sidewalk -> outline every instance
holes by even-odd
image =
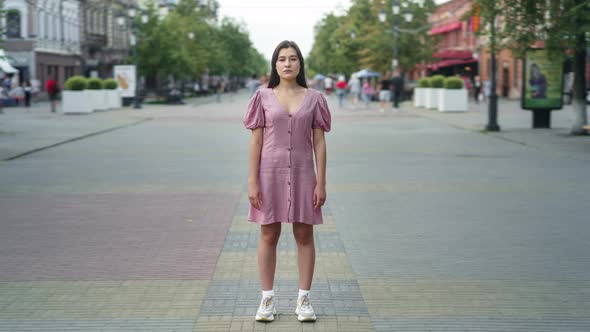
[[[404,332],[445,331],[527,332],[590,331],[589,279],[590,225],[587,221],[590,179],[584,153],[575,149],[565,156],[551,148],[571,139],[575,146],[587,146],[588,137],[560,136],[560,129],[543,130],[547,144],[526,145],[508,140],[503,135],[519,132],[535,144],[537,131],[526,127],[527,114],[500,110],[501,133],[481,133],[486,113],[474,110],[461,114],[443,114],[404,106],[404,111],[380,113],[376,107],[339,110],[331,97],[332,129],[326,136],[328,152],[327,173],[328,200],[323,209],[324,224],[315,228],[316,264],[311,296],[319,320],[313,324],[298,323],[294,311],[298,282],[296,246],[290,225],[284,224],[279,246],[275,288],[279,312],[274,323],[256,323],[253,317],[261,296],[256,258],[260,229],[248,221],[248,149],[252,134],[241,124],[248,100],[248,93],[240,92],[202,106],[145,106],[142,110],[125,109],[82,116],[50,115],[42,108],[27,115],[16,110],[0,116],[2,132],[20,124],[12,140],[37,139],[41,147],[55,140],[55,127],[69,138],[123,125],[121,129],[62,145],[0,164],[0,332],[35,331],[133,332],[272,331],[400,331]],[[27,121],[37,122],[41,129],[27,127]]]
[[[551,129],[532,129],[532,112],[520,109],[520,100],[498,99],[498,121],[501,131],[497,132],[488,132],[484,130],[488,119],[488,103],[475,104],[470,100],[469,110],[465,112],[442,113],[435,110],[414,107],[411,101],[402,102],[398,113],[389,110],[381,114],[377,103],[373,103],[368,110],[361,102],[355,107],[347,103],[342,113],[343,118],[361,116],[365,117],[394,116],[417,116],[426,118],[449,125],[456,128],[478,132],[518,144],[550,151],[561,156],[586,160],[590,160],[590,136],[573,136],[569,134],[573,119],[572,105],[564,105],[564,109],[551,112]],[[335,96],[329,97],[333,105],[332,112],[338,112]]]
[[[119,109],[86,114],[66,115],[60,112],[62,103],[58,103],[56,113],[50,113],[50,103],[45,101],[34,103],[31,108],[19,107],[3,107],[4,114],[0,114],[0,162],[14,159],[27,154],[87,137],[100,134],[134,125],[151,120],[150,113],[155,110],[185,108],[214,101],[214,95],[202,98],[193,98],[184,100],[186,105],[165,105],[143,104],[141,109],[134,109],[130,106]]]

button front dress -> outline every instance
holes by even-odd
[[[299,222],[307,224],[323,224],[321,208],[313,209],[313,197],[316,184],[316,177],[313,154],[313,140],[312,129],[319,128],[326,132],[330,132],[331,122],[331,116],[325,98],[318,90],[308,89],[301,105],[293,113],[288,113],[279,102],[271,88],[264,88],[258,90],[250,101],[243,123],[247,129],[263,128],[263,143],[261,151],[259,170],[259,183],[262,199],[261,209],[250,206],[248,220],[263,225],[279,222]]]

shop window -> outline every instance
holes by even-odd
[[[21,16],[19,10],[8,10],[6,13],[6,34],[7,38],[21,38]]]

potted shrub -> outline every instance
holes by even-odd
[[[107,104],[105,91],[103,89],[103,81],[99,78],[88,78],[88,87],[87,87],[89,98],[89,102],[91,103],[93,110],[105,110],[109,108]]]
[[[468,107],[468,93],[466,89],[464,89],[464,83],[462,79],[458,77],[449,77],[444,80],[444,88],[439,92],[438,101],[439,105],[438,108],[440,112],[463,112],[467,111]]]
[[[430,77],[429,82],[430,88],[427,93],[425,103],[425,107],[430,109],[434,109],[438,108],[438,95],[440,90],[443,90],[444,84],[444,76],[440,75],[437,75]]]
[[[87,79],[82,76],[72,76],[64,83],[64,90],[62,93],[62,112],[67,114],[76,113],[91,113],[92,109],[91,105],[88,101],[88,97],[86,89],[87,87]]]
[[[426,93],[427,93],[430,86],[428,78],[421,78],[418,82],[416,89],[415,87],[414,98],[414,106],[419,107],[424,107],[425,105]]]
[[[115,108],[120,108],[122,103],[121,100],[120,91],[118,91],[118,85],[116,80],[111,78],[112,79],[108,79],[104,80],[103,85],[107,95],[107,101],[108,108],[114,109]]]

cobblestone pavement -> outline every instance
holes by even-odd
[[[325,208],[325,224],[316,227],[317,263],[311,297],[319,317],[317,323],[298,323],[294,311],[297,288],[296,248],[289,223],[284,225],[279,247],[276,289],[279,314],[274,323],[255,323],[253,317],[260,297],[256,258],[258,227],[247,222],[247,150],[250,134],[240,125],[247,98],[246,94],[225,94],[221,103],[192,103],[182,106],[149,106],[139,111],[123,110],[73,117],[35,113],[47,122],[9,108],[0,118],[0,153],[4,159],[41,147],[46,148],[0,164],[0,331],[516,331],[590,331],[590,226],[588,222],[590,138],[565,136],[570,121],[567,110],[554,115],[554,130],[530,130],[530,114],[518,110],[514,102],[501,102],[500,133],[481,133],[486,112],[480,105],[463,114],[440,114],[404,105],[402,113],[385,112],[348,105],[340,111],[331,96],[334,131],[328,134],[328,202]]]

